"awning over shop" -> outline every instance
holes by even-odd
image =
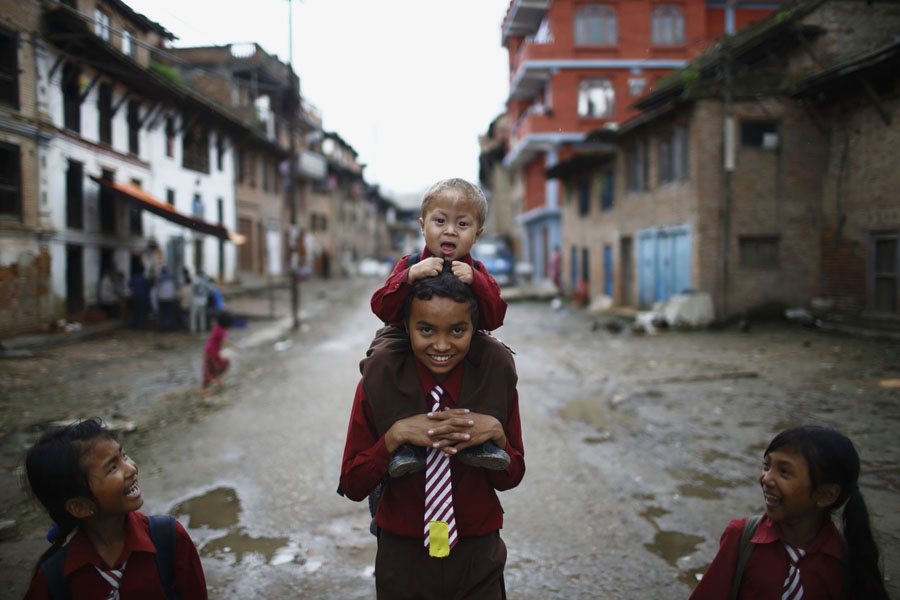
[[[155,198],[134,183],[118,183],[91,175],[91,179],[113,191],[118,196],[137,206],[173,222],[196,231],[217,237],[224,240],[229,240],[238,245],[243,244],[246,240],[245,236],[235,232],[229,233],[222,225],[209,223],[195,217],[180,213],[171,205]]]

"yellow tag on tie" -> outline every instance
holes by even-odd
[[[429,555],[432,557],[445,557],[449,555],[450,548],[449,545],[449,532],[447,523],[440,521],[429,521]]]

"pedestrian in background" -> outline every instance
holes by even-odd
[[[174,278],[169,272],[167,266],[163,265],[156,280],[155,285],[159,319],[158,323],[160,331],[170,331],[176,328],[177,300],[177,296],[176,283]]]
[[[28,452],[24,463],[28,486],[55,522],[47,537],[53,545],[41,556],[24,600],[49,600],[53,598],[95,598],[100,599],[177,597],[203,600],[207,598],[205,578],[197,551],[186,529],[172,517],[152,517],[152,521],[137,511],[144,503],[138,483],[138,467],[99,419],[90,419],[46,431]]]
[[[132,327],[136,329],[145,329],[147,325],[148,312],[150,308],[150,283],[145,275],[145,269],[142,261],[137,261],[134,266],[134,270],[129,281],[132,315]]]
[[[192,297],[190,307],[190,332],[205,332],[207,329],[207,315],[211,284],[206,278],[202,271],[198,271],[194,279],[192,287]]]
[[[178,304],[177,309],[177,320],[179,328],[189,328],[189,318],[193,292],[193,286],[191,277],[188,268],[183,266],[181,281],[177,293],[177,300]]]
[[[104,270],[99,285],[99,303],[107,319],[119,318],[120,302],[111,267]]]
[[[860,460],[852,442],[834,429],[816,426],[800,426],[779,433],[765,450],[762,470],[759,478],[766,509],[761,517],[732,520],[722,534],[719,551],[691,596],[691,600],[749,600],[775,598],[790,600],[808,598],[829,600],[848,599],[888,600],[878,560],[879,553],[871,532],[867,508],[858,486]],[[842,532],[835,527],[830,515],[841,506]]]
[[[239,347],[227,340],[227,330],[233,323],[232,317],[227,312],[223,311],[216,316],[216,323],[213,327],[204,349],[203,360],[203,372],[202,395],[207,396],[210,392],[210,384],[215,383],[220,389],[223,385],[221,378],[230,366],[229,359],[221,355],[222,346],[226,345],[235,350],[240,351]]]

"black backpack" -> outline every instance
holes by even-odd
[[[180,600],[175,588],[176,529],[174,516],[148,516],[150,538],[156,550],[156,562],[159,575],[167,600]],[[48,584],[51,598],[55,600],[70,600],[72,596],[69,578],[63,575],[63,570],[67,553],[68,546],[63,546],[60,550],[53,554],[39,566]]]

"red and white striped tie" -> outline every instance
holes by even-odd
[[[803,596],[803,588],[800,582],[800,572],[798,562],[805,555],[805,551],[801,549],[795,548],[788,544],[784,543],[790,562],[789,572],[784,582],[784,590],[782,596],[782,600],[800,600]]]
[[[446,523],[446,542],[447,546],[443,551],[439,548],[430,548],[430,555],[435,556],[445,556],[454,546],[457,540],[456,526],[453,505],[449,455],[439,449],[429,448],[427,456],[425,482],[424,545],[429,549],[431,542],[431,538],[435,531],[443,531],[443,526],[436,527],[431,523]],[[431,411],[436,413],[440,408],[440,401],[444,391],[440,386],[435,386],[430,393],[433,403]]]
[[[127,562],[127,561],[120,566],[120,568],[116,569],[105,570],[95,565],[96,569],[101,576],[105,580],[110,584],[112,588],[106,600],[120,600],[119,588]]]

